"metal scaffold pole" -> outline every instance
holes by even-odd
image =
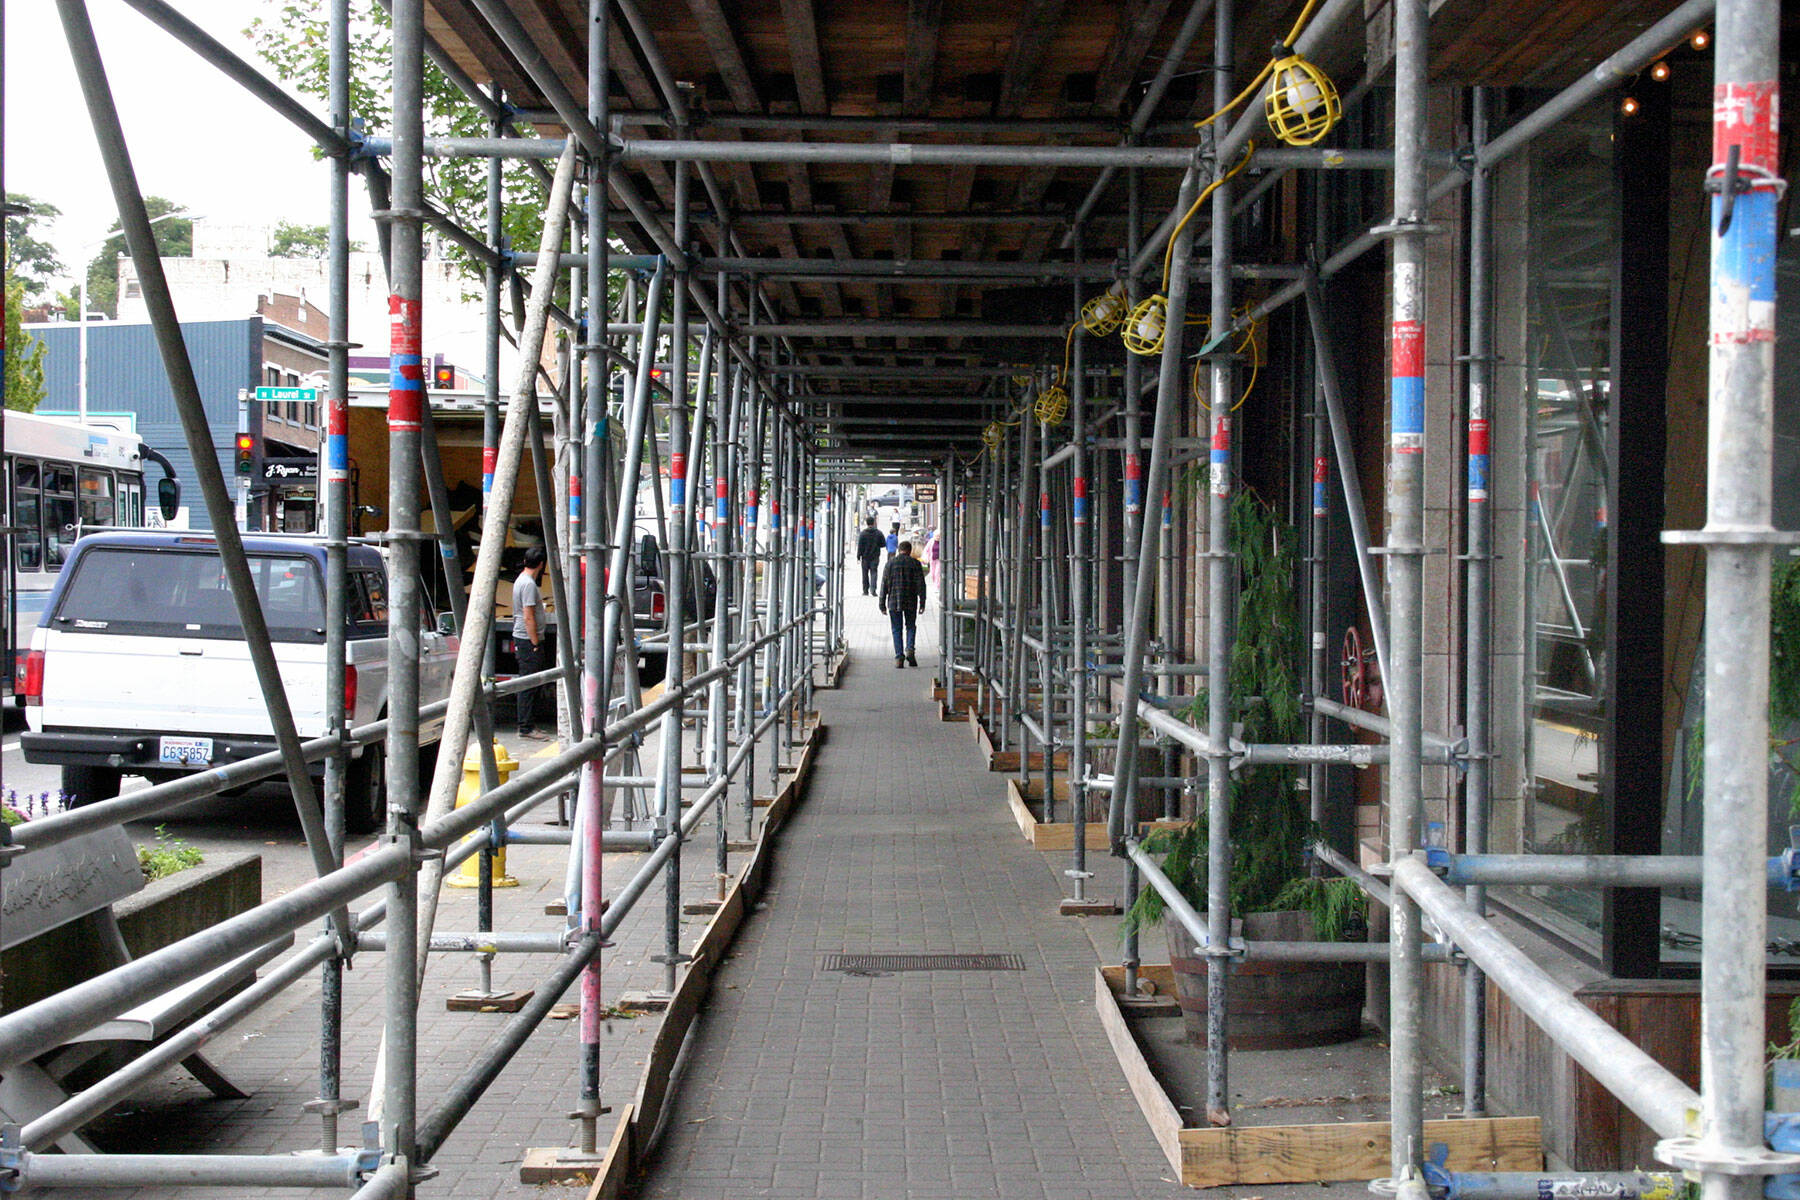
[[[677,265],[673,273],[670,368],[668,506],[669,541],[665,544],[665,599],[666,621],[665,679],[668,689],[679,688],[685,676],[687,551],[689,527],[687,501],[689,349],[687,269]],[[683,715],[678,707],[665,713],[660,727],[661,756],[657,777],[657,822],[661,835],[682,841],[680,804],[682,787]],[[679,848],[669,855],[664,878],[665,920],[663,957],[665,990],[673,997],[680,962],[681,854]],[[674,163],[675,199],[675,235],[679,245],[687,246],[690,174],[684,163]],[[696,424],[704,425],[704,412],[695,415]]]
[[[1478,162],[1472,172],[1469,215],[1466,507],[1467,514],[1465,727],[1469,745],[1464,787],[1463,842],[1465,854],[1486,854],[1491,790],[1492,642],[1493,619],[1490,597],[1493,570],[1492,517],[1489,489],[1490,411],[1493,359],[1491,324],[1492,172]],[[1465,1117],[1480,1117],[1486,1110],[1486,978],[1479,968],[1470,963],[1463,968],[1461,1052]],[[1472,89],[1472,136],[1477,155],[1487,140],[1491,100],[1490,88]],[[1464,899],[1476,916],[1486,915],[1486,889],[1478,885],[1467,888]]]
[[[325,695],[344,695],[348,581],[347,569],[350,498],[348,418],[349,157],[344,152],[332,155],[329,195],[327,383],[322,508],[326,548],[326,614]],[[342,1098],[343,958],[334,955],[321,965],[319,1091],[310,1108],[321,1118],[320,1143],[322,1153],[334,1153],[338,1146],[339,1115],[352,1106]],[[349,82],[349,0],[332,0],[328,18],[328,99],[332,129],[346,138],[350,127]],[[326,759],[323,781],[323,818],[334,867],[343,865],[345,777],[349,764],[347,743]],[[326,734],[343,739],[351,714],[327,708]]]
[[[422,0],[397,0],[394,10],[392,206],[387,220],[391,238],[388,428],[390,633],[387,665],[390,720],[386,746],[388,814],[386,839],[416,855],[419,848],[419,619],[422,601],[418,573],[421,414],[424,405],[421,211],[423,203],[422,142]],[[418,913],[418,875],[415,867],[396,878],[388,890],[388,953],[384,962],[387,1011],[383,1042],[385,1056],[380,1121],[383,1153],[391,1163],[416,1164],[418,959],[425,954]]]
[[[1773,544],[1795,540],[1773,530],[1772,458],[1775,378],[1777,216],[1785,184],[1779,174],[1779,4],[1774,0],[1723,0],[1716,21],[1712,164],[1706,176],[1712,249],[1706,526],[1696,533],[1665,537],[1705,548],[1704,751],[1700,1069],[1702,1084],[1698,1136],[1659,1144],[1658,1157],[1699,1174],[1702,1200],[1750,1200],[1764,1193],[1762,1173],[1795,1168],[1764,1148],[1767,899],[1760,867],[1767,854],[1771,555]]]
[[[1082,293],[1079,282],[1072,285],[1076,323],[1071,350],[1071,373],[1069,381],[1070,435],[1073,451],[1070,488],[1071,528],[1070,630],[1071,648],[1069,680],[1071,753],[1069,767],[1073,832],[1071,876],[1076,906],[1088,903],[1087,882],[1093,877],[1087,863],[1088,787],[1088,599],[1092,566],[1090,559],[1087,429],[1088,384],[1085,368],[1086,330],[1081,324]],[[1077,229],[1074,244],[1077,259],[1082,255],[1083,239]]]
[[[606,725],[607,661],[604,648],[606,487],[607,403],[611,371],[605,327],[611,314],[606,146],[590,151],[586,174],[588,272],[583,343],[586,354],[583,422],[583,529],[581,730],[586,738],[598,737]],[[594,900],[602,894],[605,809],[603,792],[604,756],[598,756],[581,765],[577,806],[578,841],[572,841],[571,854],[580,857],[580,909],[567,914],[589,936],[598,936],[601,914]],[[576,1113],[578,1147],[584,1155],[597,1152],[601,1073],[599,1047],[603,955],[595,954],[580,977],[581,1073]],[[611,30],[607,0],[589,0],[588,79],[587,115],[595,128],[606,128],[609,101],[606,70]]]
[[[1422,637],[1425,453],[1425,322],[1427,179],[1425,162],[1428,38],[1426,0],[1397,0],[1395,11],[1395,153],[1392,266],[1392,326],[1387,569],[1391,611],[1389,637],[1392,673],[1382,679],[1393,725],[1391,759],[1387,772],[1390,861],[1411,857],[1419,847],[1422,828]],[[1423,989],[1421,917],[1415,900],[1397,888],[1391,908],[1390,1039],[1392,1173],[1395,1180],[1415,1181],[1423,1156]]]
[[[1232,486],[1232,409],[1236,391],[1229,341],[1217,335],[1209,373],[1210,446],[1207,557],[1207,695],[1208,730],[1206,811],[1208,820],[1207,1073],[1206,1106],[1210,1124],[1229,1125],[1227,996],[1230,960],[1223,952],[1230,941],[1231,802],[1232,784],[1228,744],[1235,714],[1230,675],[1238,571],[1229,541]],[[1223,332],[1232,322],[1232,188],[1227,161],[1217,159],[1211,201],[1212,248],[1209,329]],[[1219,0],[1215,7],[1215,61],[1222,65],[1233,61],[1235,0]],[[1179,360],[1171,369],[1166,348],[1158,415],[1179,389]],[[1224,109],[1235,90],[1230,72],[1221,70],[1214,74],[1214,109]],[[1170,339],[1176,338],[1186,310],[1174,306],[1171,280]],[[1176,239],[1175,254],[1185,260],[1189,252],[1180,239],[1192,236],[1185,228]]]

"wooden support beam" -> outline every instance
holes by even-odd
[[[781,0],[781,9],[786,29],[790,60],[802,112],[809,115],[820,115],[829,111],[813,0]]]
[[[943,0],[908,0],[906,43],[903,83],[903,112],[909,116],[923,116],[929,113],[934,82],[943,4]]]
[[[1026,0],[1006,60],[993,113],[997,118],[1017,117],[1036,78],[1044,53],[1059,29],[1066,0]]]
[[[689,6],[699,31],[706,42],[732,102],[740,113],[761,113],[763,109],[750,68],[739,41],[719,0],[689,0]]]
[[[1171,5],[1171,0],[1130,0],[1124,7],[1113,37],[1097,73],[1093,109],[1101,114],[1116,115],[1121,113],[1147,52]]]

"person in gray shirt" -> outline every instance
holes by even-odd
[[[543,672],[552,665],[553,651],[539,585],[545,568],[546,557],[543,548],[534,546],[526,550],[521,573],[514,582],[512,590],[513,634],[519,676]],[[551,736],[534,728],[533,721],[538,693],[545,689],[541,687],[518,692],[516,696],[518,736],[526,740],[549,741]]]

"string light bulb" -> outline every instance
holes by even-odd
[[[1634,97],[1626,96],[1621,104],[1621,111],[1627,117],[1636,115],[1641,107],[1639,103]]]
[[[1702,51],[1707,49],[1710,44],[1710,35],[1704,28],[1694,32],[1689,40],[1693,50]]]
[[[1650,73],[1653,80],[1660,82],[1668,80],[1671,73],[1671,69],[1666,61],[1658,61],[1651,69]]]

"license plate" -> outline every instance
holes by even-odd
[[[211,738],[192,738],[164,737],[160,740],[159,762],[166,764],[189,766],[210,766],[213,752],[213,742]]]

